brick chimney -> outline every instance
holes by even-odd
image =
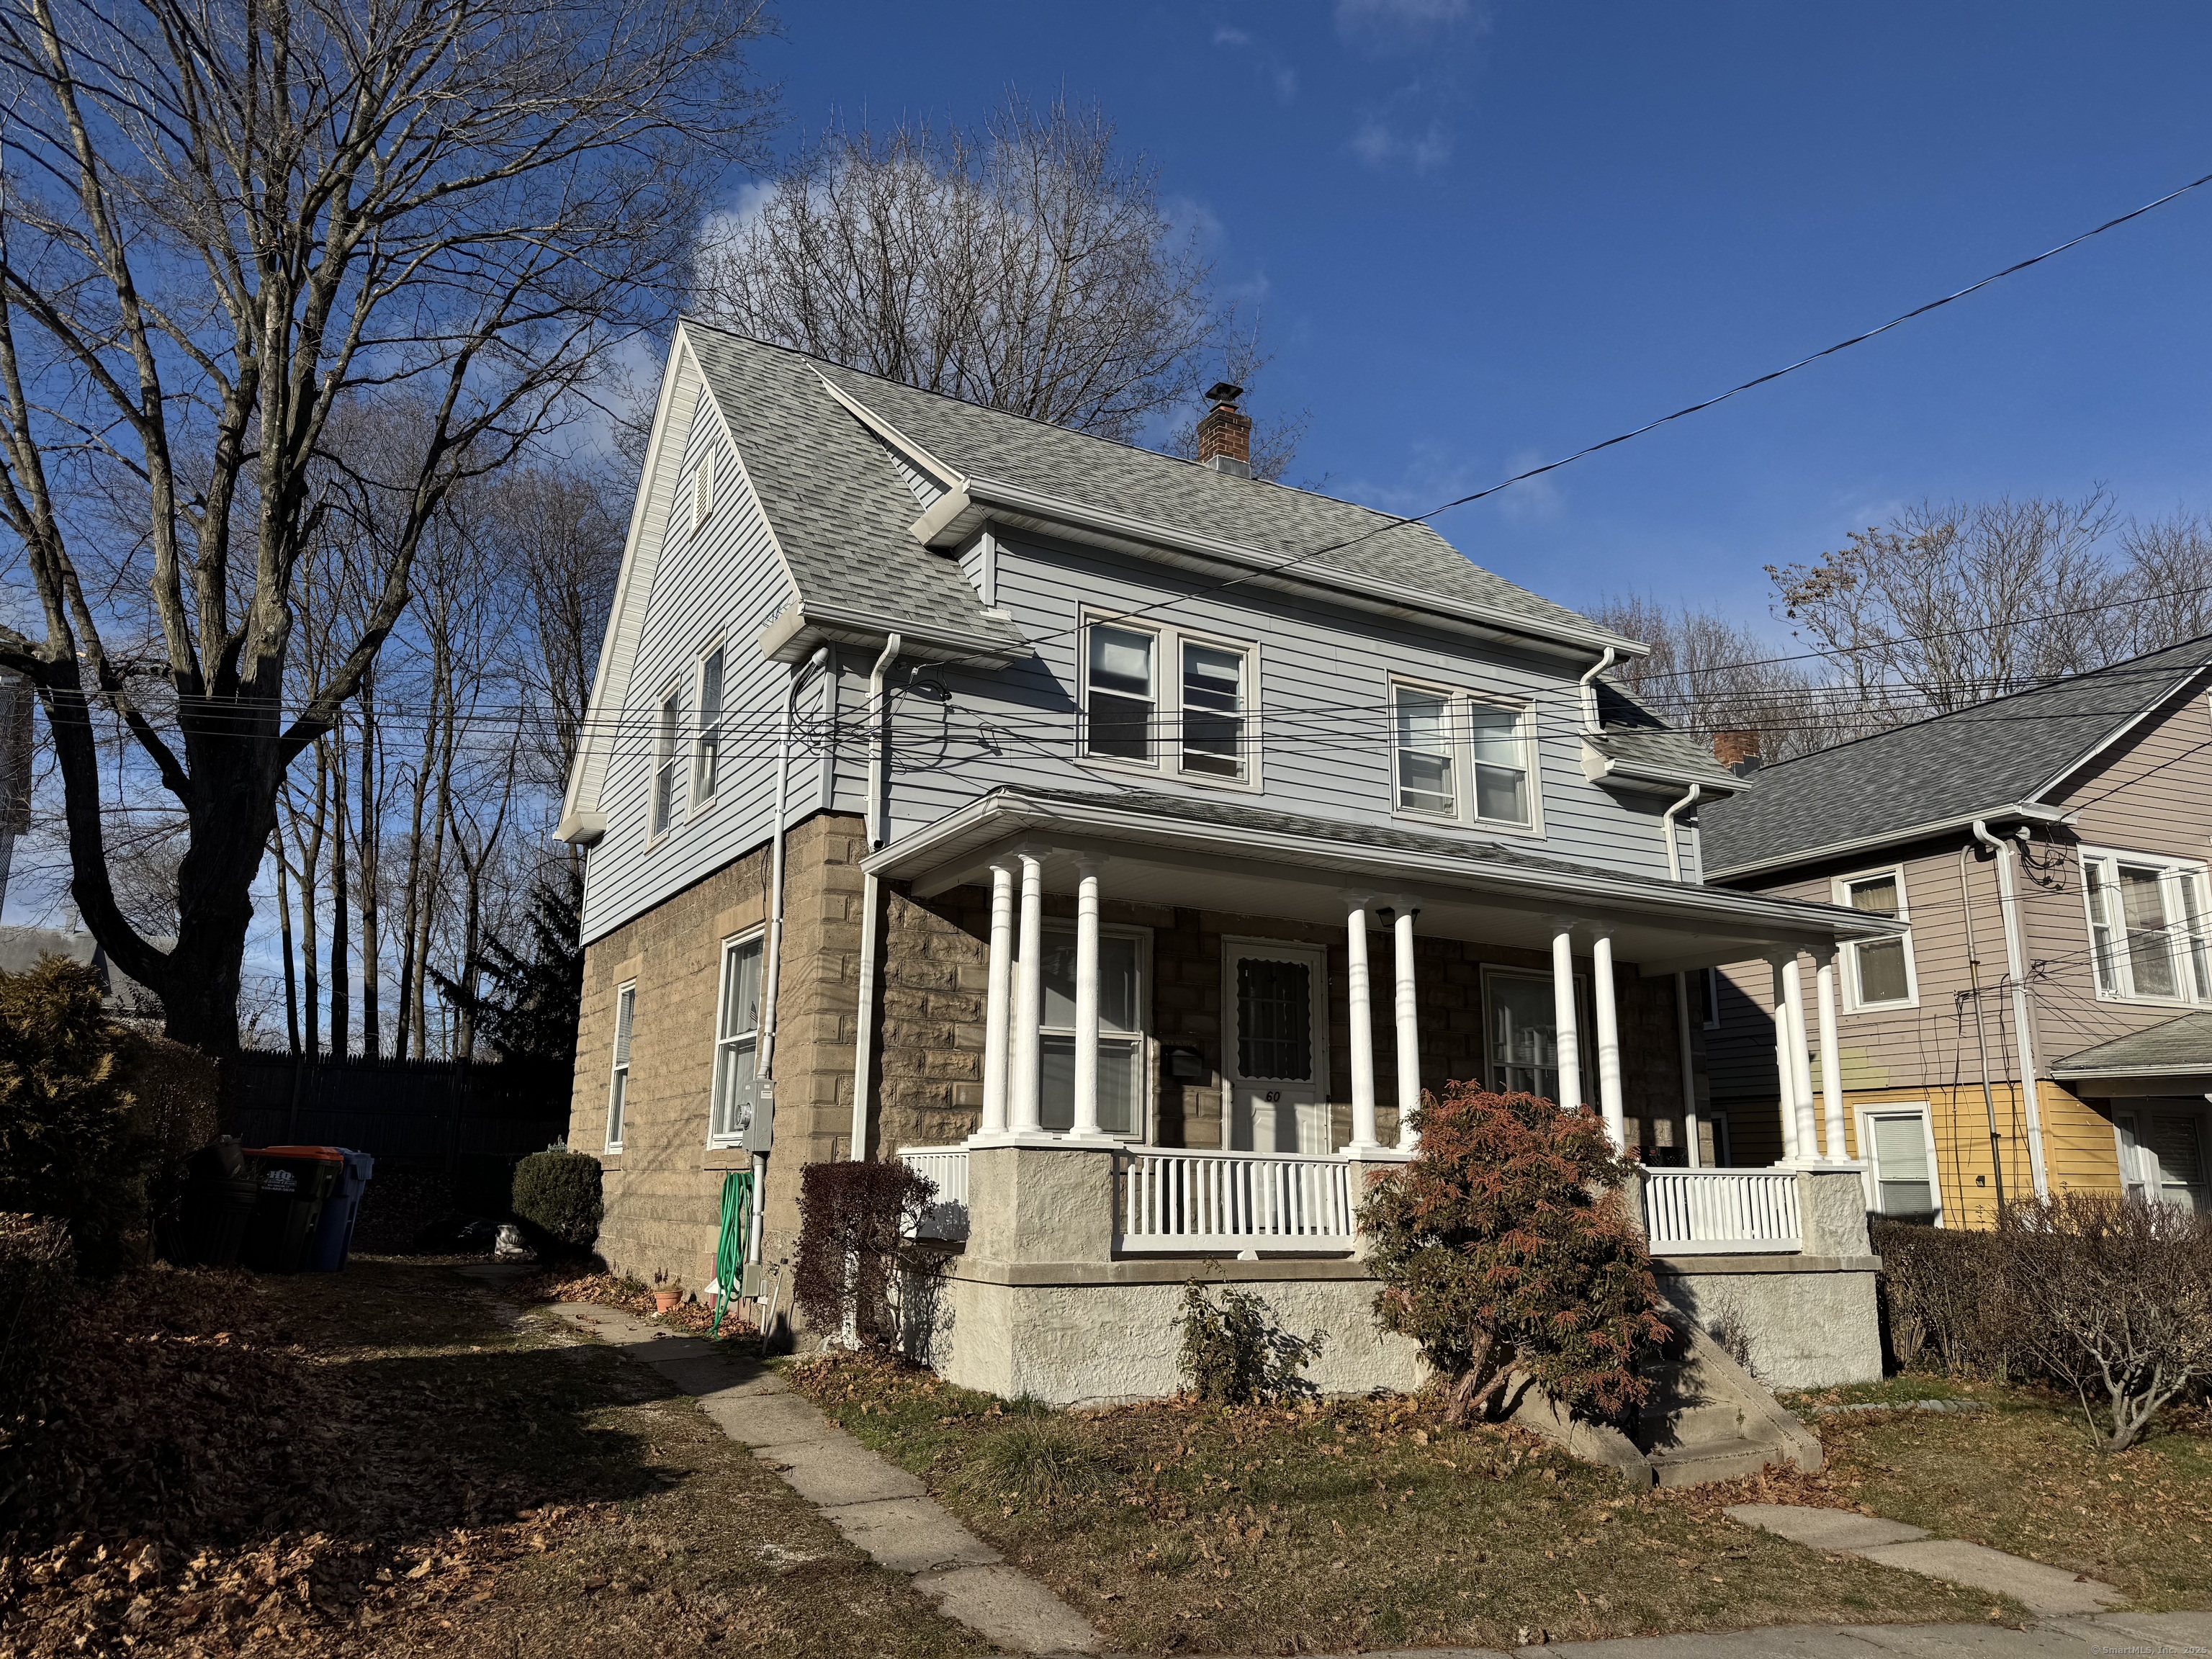
[[[1759,733],[1750,729],[1717,732],[1712,741],[1714,751],[1719,763],[1739,776],[1746,776],[1762,767]]]
[[[1199,464],[1236,477],[1250,477],[1250,435],[1253,422],[1237,407],[1243,388],[1224,381],[1212,386],[1204,395],[1212,406],[1197,424]]]

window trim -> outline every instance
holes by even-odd
[[[1535,699],[1395,672],[1388,676],[1387,714],[1389,747],[1387,791],[1390,816],[1411,824],[1444,824],[1540,839],[1545,836],[1541,747]],[[1402,690],[1446,699],[1447,739],[1454,771],[1455,807],[1449,815],[1402,806],[1400,800],[1398,694]],[[1472,714],[1476,708],[1510,712],[1516,717],[1517,739],[1524,759],[1529,812],[1526,823],[1480,815]]]
[[[684,687],[681,677],[672,677],[665,683],[663,691],[655,702],[654,745],[648,775],[647,848],[653,848],[665,842],[685,814],[676,799],[676,790],[684,780],[682,725],[684,717]],[[664,817],[660,793],[664,772],[668,777],[668,799]]]
[[[1581,1080],[1581,1097],[1584,1105],[1596,1107],[1598,1100],[1595,1070],[1594,1007],[1590,983],[1587,975],[1578,964],[1574,971],[1577,1045],[1577,1069]],[[1495,1076],[1489,1068],[1496,1062],[1491,1050],[1492,984],[1501,977],[1540,982],[1553,989],[1553,974],[1548,968],[1520,968],[1509,963],[1484,963],[1480,964],[1480,1037],[1481,1073],[1486,1080]]]
[[[615,1024],[611,1042],[604,1151],[618,1154],[625,1149],[620,1131],[625,1127],[629,1080],[634,1069],[635,1024],[637,982],[635,977],[618,985],[616,990]],[[629,1006],[631,1024],[630,1037],[626,1050],[622,1024],[624,1005]],[[618,1103],[616,1093],[617,1082],[623,1091]]]
[[[1172,781],[1200,788],[1258,793],[1264,790],[1264,749],[1260,712],[1264,670],[1261,642],[1138,617],[1086,605],[1079,610],[1075,664],[1079,720],[1074,759],[1078,766]],[[1138,761],[1090,752],[1091,629],[1100,625],[1150,635],[1154,644],[1152,758]],[[1182,720],[1186,711],[1182,690],[1185,644],[1237,653],[1245,662],[1238,717],[1243,723],[1243,775],[1234,777],[1189,769],[1183,764]]]
[[[1935,1207],[1933,1225],[1945,1227],[1947,1213],[1930,1103],[1925,1100],[1862,1102],[1855,1105],[1853,1127],[1866,1210],[1870,1217],[1885,1218],[1880,1206],[1880,1175],[1875,1140],[1869,1122],[1874,1117],[1917,1115],[1921,1124],[1930,1188]]]
[[[1852,909],[1850,890],[1856,884],[1887,877],[1894,879],[1898,897],[1898,914],[1895,919],[1905,925],[1906,931],[1901,938],[1907,993],[1904,999],[1868,1002],[1860,997],[1861,975],[1858,953],[1863,941],[1844,941],[1840,954],[1844,958],[1842,1012],[1885,1012],[1917,1009],[1920,1005],[1911,921],[1911,909],[1904,862],[1859,870],[1832,878],[1831,902],[1840,908]]]
[[[1133,1070],[1135,1097],[1132,1133],[1124,1135],[1106,1128],[1102,1133],[1130,1146],[1150,1146],[1152,1138],[1157,1085],[1153,1074],[1154,1034],[1152,1029],[1152,977],[1154,929],[1144,926],[1100,921],[1100,938],[1127,938],[1137,941],[1135,1005],[1140,1023],[1135,1031],[1135,1063]],[[1044,919],[1043,934],[1074,938],[1076,919],[1049,916]],[[1069,1038],[1075,1033],[1073,1024],[1062,1026],[1048,1024],[1041,1018],[1038,1030],[1040,1053],[1046,1037]],[[1132,1033],[1106,1031],[1102,1023],[1101,1041],[1126,1041]],[[1010,1048],[1015,1035],[1009,1030]]]
[[[726,1044],[739,1040],[723,1036],[720,1021],[729,988],[729,977],[736,955],[750,944],[761,945],[764,973],[766,928],[757,926],[725,937],[720,943],[717,985],[713,1015],[706,1146],[712,1150],[742,1146],[751,1120],[734,1130],[717,1133],[714,1126],[721,1112],[722,1051]],[[750,1033],[757,1079],[759,1047],[763,1033],[757,1018]]]
[[[713,806],[718,799],[726,770],[721,763],[726,727],[729,659],[726,641],[718,636],[695,653],[692,674],[692,700],[699,715],[689,746],[690,761],[685,818],[688,822]],[[708,732],[705,711],[706,667],[709,660],[718,656],[721,659],[720,678],[717,689],[717,708],[713,729],[715,758],[711,789],[702,792],[702,768],[706,757]]]
[[[2161,854],[2139,854],[2106,847],[2085,845],[2078,849],[2084,917],[2087,926],[2092,987],[2099,1002],[2169,1008],[2199,1007],[2212,1002],[2212,987],[2201,980],[2186,927],[2186,909],[2177,904],[2185,884],[2194,881],[2200,923],[2212,923],[2212,884],[2205,860]],[[2133,961],[2124,916],[2106,921],[2118,945],[2113,988],[2107,991],[2097,957],[2096,938],[2099,923],[2089,872],[2093,864],[2106,866],[2117,897],[2117,878],[2123,866],[2159,870],[2162,898],[2172,907],[2166,929],[2176,945],[2177,983],[2188,988],[2174,997],[2144,994],[2135,989]],[[2208,949],[2212,951],[2212,927],[2206,927]]]

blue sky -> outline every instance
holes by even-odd
[[[782,85],[793,142],[836,117],[979,121],[1007,89],[1096,100],[1159,168],[1164,191],[1202,235],[1226,291],[1261,303],[1278,356],[1247,407],[1312,410],[1313,427],[1292,475],[1390,510],[1419,511],[1826,345],[2212,171],[2212,12],[2190,5],[1596,5],[1515,0],[1320,0],[1292,4],[848,3],[786,7],[786,35],[761,60]],[[1474,559],[1571,605],[1630,586],[1766,621],[1765,563],[1809,558],[1904,503],[1928,496],[2080,492],[2101,481],[2136,512],[2212,503],[2205,402],[2212,343],[2212,185],[2149,217],[1831,362],[1439,522]]]

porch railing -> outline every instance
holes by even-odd
[[[969,1161],[965,1147],[902,1149],[898,1156],[908,1167],[935,1187],[935,1197],[916,1228],[916,1237],[951,1241],[965,1240],[969,1232]]]
[[[1127,1252],[1275,1251],[1349,1251],[1353,1246],[1354,1224],[1349,1167],[1335,1158],[1146,1148],[1131,1150],[1121,1171],[1120,1249]]]
[[[1787,1253],[1802,1249],[1802,1236],[1797,1175],[1789,1170],[1650,1169],[1646,1171],[1644,1200],[1650,1247],[1654,1255]]]

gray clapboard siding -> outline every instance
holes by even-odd
[[[608,829],[588,861],[582,933],[586,941],[599,937],[758,845],[769,834],[773,806],[774,761],[789,670],[763,657],[757,645],[761,632],[794,597],[763,514],[721,423],[707,403],[706,417],[691,422],[668,493],[677,506],[661,515],[665,526],[629,673],[626,707],[598,712],[599,720],[619,721],[600,798]],[[659,843],[647,847],[649,786],[656,755],[658,708],[672,684],[683,690],[684,810]],[[697,667],[704,653],[719,641],[725,650],[723,739],[720,783],[711,802],[690,799],[691,739],[697,729]],[[818,809],[823,774],[802,744],[795,750],[790,781],[791,822]],[[695,534],[689,526],[690,483],[703,455],[716,457],[713,514]],[[803,694],[801,709],[819,703],[818,693]]]

